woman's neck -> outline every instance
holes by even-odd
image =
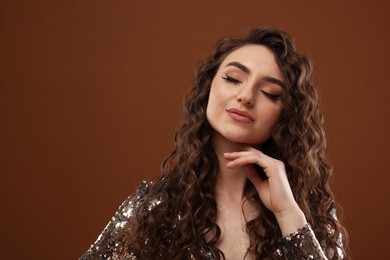
[[[237,152],[242,150],[242,144],[232,142],[228,140],[216,132],[213,137],[213,143],[214,149],[218,158],[219,164],[219,168],[217,177],[216,190],[216,195],[219,199],[232,201],[237,202],[242,202],[245,197],[245,188],[247,180],[246,176],[243,172],[241,167],[234,169],[230,169],[226,167],[227,160],[224,158],[223,154],[229,152]]]

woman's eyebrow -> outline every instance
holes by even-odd
[[[234,61],[229,63],[225,66],[227,67],[228,66],[234,66],[238,68],[244,72],[248,74],[252,74],[251,73],[250,69],[241,63],[239,62]]]
[[[264,77],[260,78],[265,81],[279,86],[283,88],[285,88],[285,83],[280,80],[276,78],[268,76],[264,76]],[[247,74],[251,74],[251,70],[247,67],[241,63],[239,62],[234,61],[229,63],[225,66],[232,66],[236,67],[241,70],[245,73]]]
[[[261,80],[263,80],[270,83],[280,86],[281,88],[285,89],[285,83],[278,79],[273,77],[265,76],[261,78],[263,79]]]

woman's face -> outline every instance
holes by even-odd
[[[276,62],[274,55],[270,50],[263,46],[254,44],[243,46],[229,54],[221,64],[211,84],[211,87],[206,114],[208,121],[215,131],[230,141],[252,145],[262,144],[270,137],[273,129],[280,116],[282,108],[281,103],[281,98],[284,92],[284,80],[281,72]]]

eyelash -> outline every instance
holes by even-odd
[[[277,95],[271,94],[262,90],[260,91],[267,97],[274,101],[280,100],[281,98],[281,96]]]
[[[228,75],[224,76],[222,76],[222,80],[223,79],[228,82],[235,84],[242,84],[242,82]],[[276,101],[281,99],[282,98],[278,95],[271,94],[262,90],[260,90],[264,95],[273,101]]]
[[[242,84],[242,82],[228,75],[224,76],[222,76],[222,80],[223,79],[226,81],[236,84]]]

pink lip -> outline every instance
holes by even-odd
[[[232,109],[226,109],[227,114],[233,119],[240,122],[245,123],[249,123],[254,121],[254,119],[248,112],[240,110],[235,108],[230,108]]]

